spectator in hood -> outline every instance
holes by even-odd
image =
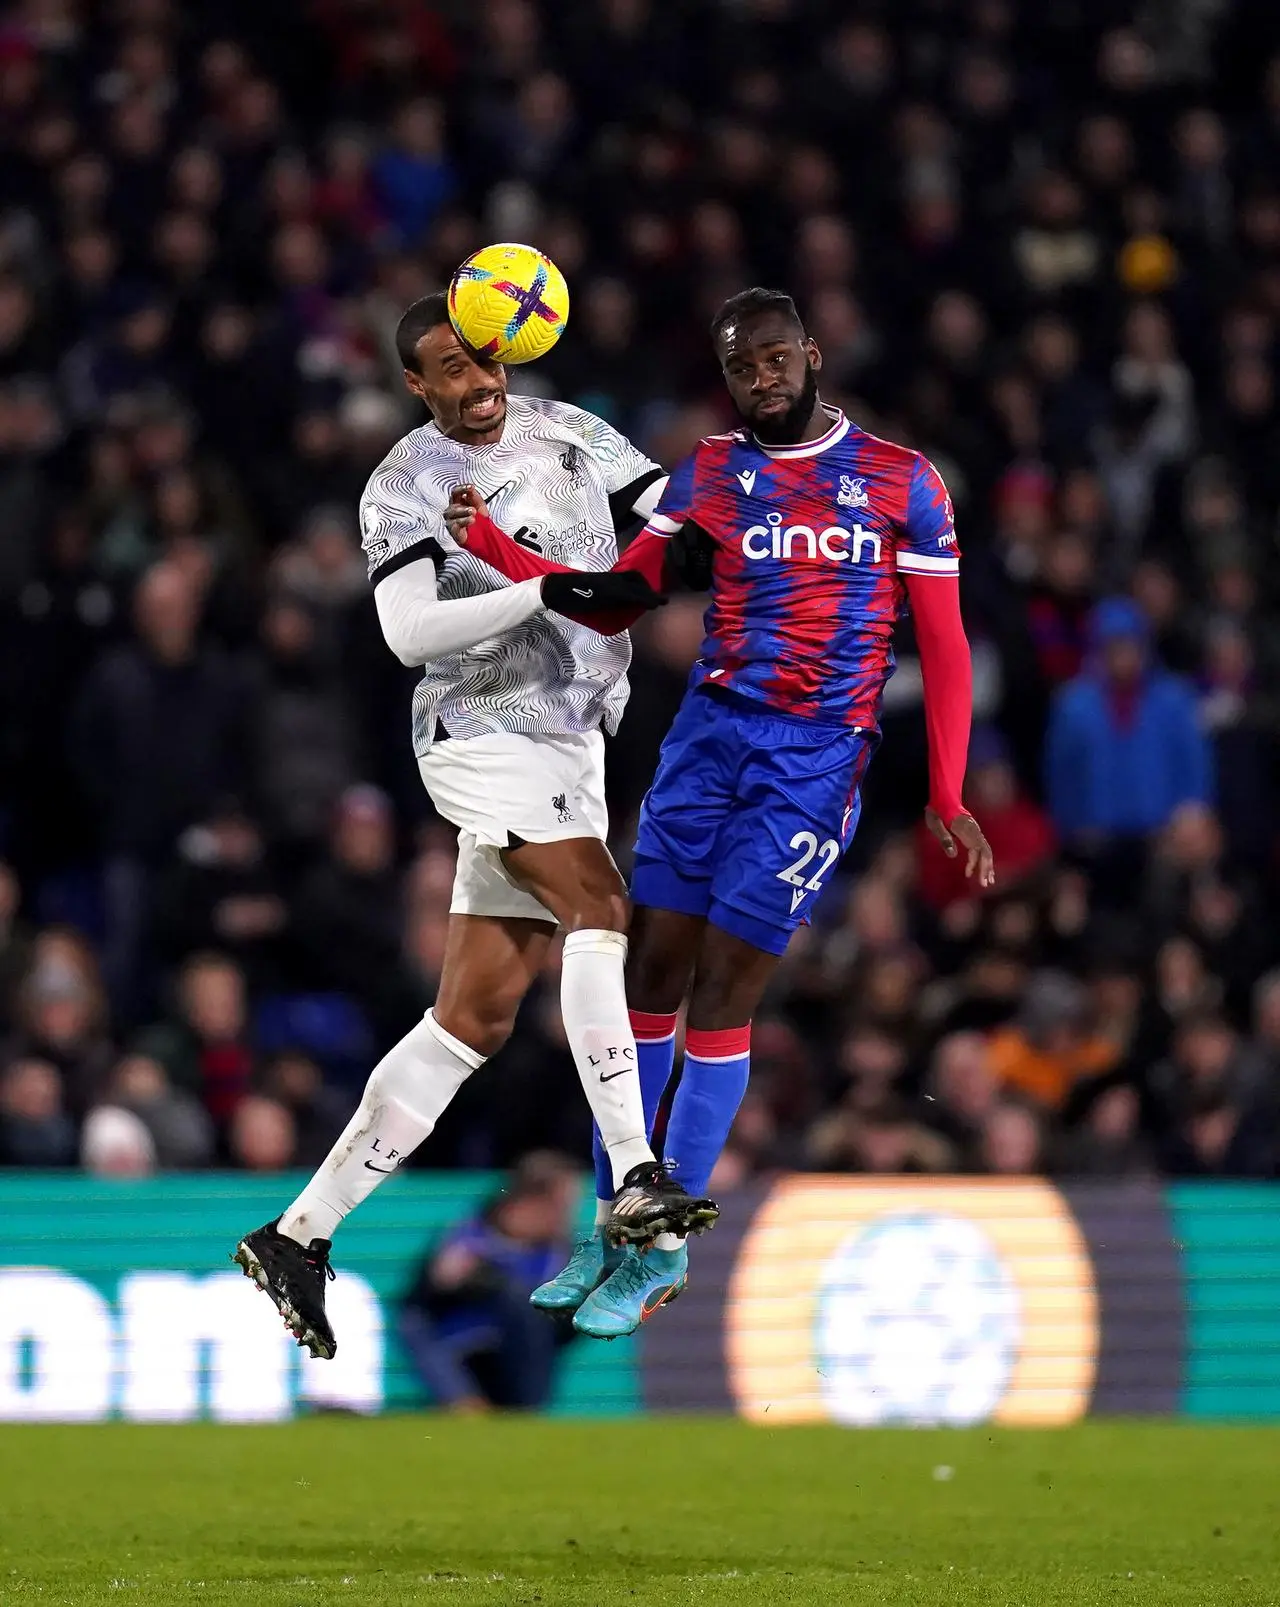
[[[1116,1047],[1095,1030],[1084,985],[1064,973],[1045,971],[1031,979],[1015,1022],[992,1036],[989,1050],[991,1067],[998,1082],[1012,1095],[1050,1112],[1060,1111],[1077,1084],[1112,1070],[1118,1059]]]
[[[1212,801],[1214,782],[1211,750],[1198,724],[1195,694],[1187,684],[1164,669],[1151,653],[1146,616],[1127,598],[1113,598],[1099,604],[1090,619],[1090,659],[1084,671],[1060,691],[1053,705],[1046,745],[1046,793],[1055,826],[1067,844],[1094,854],[1145,838],[1165,825],[1181,803]]]

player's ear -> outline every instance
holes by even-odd
[[[427,399],[424,381],[420,375],[409,369],[403,369],[402,373],[407,390],[413,395],[425,403]]]
[[[816,341],[811,337],[806,337],[804,343],[804,349],[810,365],[815,372],[820,371],[823,365],[822,355]]]

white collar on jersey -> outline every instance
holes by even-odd
[[[752,435],[753,444],[770,459],[791,460],[808,458],[825,452],[844,438],[850,427],[849,422],[841,409],[824,404],[823,411],[833,421],[830,428],[816,440],[790,445],[767,445]]]

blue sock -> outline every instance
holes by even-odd
[[[723,1148],[748,1085],[750,1057],[750,1024],[744,1027],[717,1031],[687,1031],[681,1079],[674,1099],[666,1135],[665,1154],[667,1167],[688,1192],[698,1197],[706,1193],[714,1166]]]
[[[636,1043],[638,1068],[647,1135],[651,1140],[656,1115],[672,1071],[674,1062],[676,1015],[661,1015],[630,1011],[630,1020]],[[611,1201],[614,1193],[612,1167],[598,1127],[593,1127],[593,1152],[597,1201]]]

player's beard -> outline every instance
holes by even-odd
[[[801,392],[790,408],[783,414],[761,420],[751,419],[751,429],[754,436],[763,443],[771,445],[792,445],[799,442],[812,415],[817,401],[818,392],[816,372],[811,363],[806,360],[806,370]]]

